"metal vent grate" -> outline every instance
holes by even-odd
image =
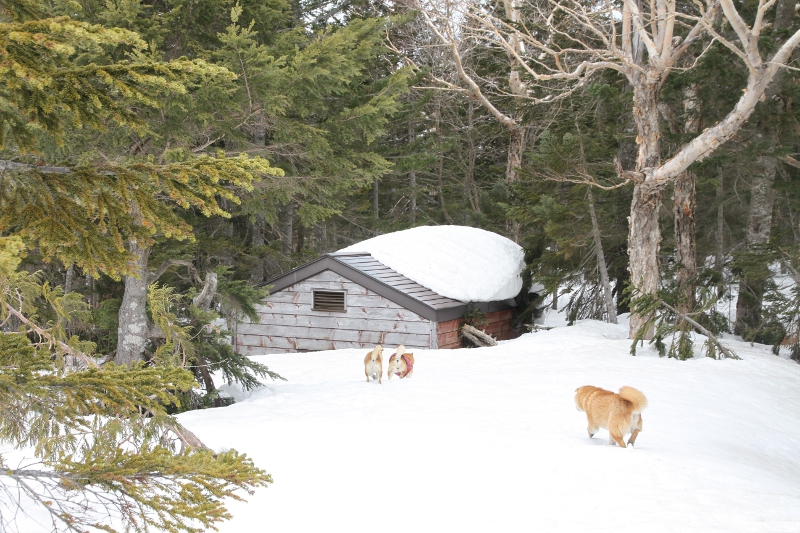
[[[345,311],[345,292],[319,291],[313,291],[313,310],[316,311],[341,312]]]

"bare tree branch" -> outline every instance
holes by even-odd
[[[94,368],[98,367],[97,363],[91,357],[61,341],[54,338],[49,332],[32,322],[22,313],[6,302],[5,306],[8,311],[19,320],[29,329],[52,344],[57,346],[63,352],[81,361],[89,367]]]
[[[194,281],[201,281],[201,277],[194,266],[190,261],[185,260],[167,259],[153,272],[149,274],[147,282],[151,284],[159,279],[167,270],[173,266],[183,266],[187,267]]]

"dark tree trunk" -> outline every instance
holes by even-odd
[[[720,170],[718,178],[718,183],[716,193],[718,205],[717,210],[715,241],[715,270],[722,276],[724,273],[724,206],[723,202],[724,192],[724,176]]]
[[[373,203],[373,215],[376,222],[380,219],[379,204],[379,182],[378,178],[373,178],[373,199],[372,197]]]
[[[526,144],[527,130],[524,126],[516,125],[510,128],[510,132],[507,167],[506,174],[506,181],[508,185],[512,185],[517,181],[522,164]],[[508,228],[509,236],[515,243],[520,243],[520,238],[521,226],[519,221],[511,219],[507,224]]]
[[[674,186],[673,205],[676,246],[676,255],[677,269],[676,278],[679,297],[677,308],[679,313],[687,315],[693,311],[695,306],[695,292],[697,268],[696,263],[696,237],[695,232],[696,190],[696,177],[693,171],[685,171],[676,178]]]
[[[615,281],[615,286],[612,292],[615,298],[616,307],[618,315],[624,313],[630,312],[630,310],[625,297],[625,290],[630,280],[628,271],[627,270],[618,275]]]
[[[693,311],[696,303],[697,250],[696,245],[696,176],[694,172],[687,169],[675,178],[673,200],[674,229],[676,248],[678,302],[677,309],[681,315],[687,315]],[[683,128],[684,133],[696,133],[700,131],[701,125],[696,85],[691,85],[684,90],[684,112],[687,118]]]
[[[616,309],[614,303],[604,254],[599,226],[594,206],[594,197],[590,186],[587,191],[589,210],[592,226],[592,230],[596,253],[598,269],[600,277],[608,319],[610,323],[617,324],[617,318]]]
[[[477,146],[473,137],[474,127],[474,103],[470,100],[468,106],[468,125],[467,136],[468,152],[467,171],[465,175],[465,193],[469,201],[473,211],[480,213],[479,193],[474,179],[475,171],[475,165],[477,157]]]
[[[70,263],[67,268],[65,276],[65,280],[64,293],[65,295],[71,293],[73,289],[74,279],[74,263]]]
[[[210,372],[207,363],[201,355],[197,354],[196,356],[197,360],[196,362],[198,370],[204,385],[207,394],[215,391],[215,386]]]
[[[290,203],[283,208],[283,224],[282,247],[283,254],[288,255],[292,253],[293,247],[293,236],[294,232],[293,228],[294,218],[294,209]]]
[[[296,225],[297,230],[296,249],[296,253],[300,254],[305,246],[305,227],[299,220]]]
[[[766,245],[770,240],[775,193],[773,187],[777,166],[777,159],[772,155],[758,157],[756,174],[753,178],[746,236],[746,246],[755,251],[758,246]],[[745,271],[739,285],[739,295],[737,299],[735,334],[744,335],[748,329],[757,327],[761,319],[761,311],[765,287],[765,279],[768,274],[765,265],[763,270],[758,272]]]
[[[775,151],[780,144],[779,116],[785,111],[785,100],[782,96],[783,82],[785,78],[785,70],[779,70],[764,94],[766,104],[775,115],[763,117],[756,126],[756,138],[761,146],[761,155],[756,162],[751,188],[751,195],[745,244],[747,248],[753,249],[768,243],[770,239],[775,195],[773,189],[778,163]],[[734,332],[741,335],[751,328],[757,327],[761,320],[761,314],[767,271],[745,273],[739,285],[739,295],[737,299],[736,322],[734,326]],[[795,9],[795,0],[778,0],[775,10],[774,30],[779,31],[791,28]]]
[[[256,248],[263,247],[266,243],[266,221],[263,214],[256,214],[251,222],[252,239],[251,242],[252,247]],[[265,277],[266,271],[265,259],[261,250],[257,250],[258,255],[252,268],[250,279],[252,283],[257,284],[263,282]]]
[[[448,211],[446,206],[444,193],[443,189],[444,185],[444,145],[442,133],[441,118],[441,102],[439,102],[439,106],[437,109],[436,118],[437,142],[439,154],[438,170],[437,175],[437,191],[441,209],[444,216],[447,222],[452,225],[455,224]]]
[[[413,166],[409,174],[410,201],[411,221],[412,225],[416,224],[417,206],[417,175]],[[408,124],[408,136],[407,140],[409,145],[413,144],[415,135],[414,131],[413,122],[409,121]]]

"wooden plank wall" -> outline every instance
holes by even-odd
[[[478,328],[499,340],[506,340],[516,338],[521,334],[521,330],[512,328],[511,323],[513,316],[513,309],[493,312],[486,315],[487,321],[486,326]],[[459,336],[458,329],[462,322],[461,318],[449,321],[438,323],[437,327],[438,339],[438,345],[440,349],[451,349],[463,347]]]
[[[429,349],[432,325],[430,321],[331,271],[325,271],[268,296],[257,308],[259,315],[259,324],[242,323],[238,326],[237,347],[240,353],[247,355],[327,350],[346,348],[371,348],[376,344],[382,344],[389,354],[401,343],[408,348]],[[346,290],[346,312],[326,312],[312,311],[313,290]]]

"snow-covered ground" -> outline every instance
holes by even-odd
[[[417,351],[414,375],[409,379],[366,383],[363,371],[364,350],[272,355],[256,358],[288,379],[248,394],[231,407],[185,413],[179,419],[212,448],[234,447],[248,454],[274,477],[274,484],[248,498],[248,503],[230,503],[234,519],[221,525],[222,532],[403,531],[513,532],[614,531],[661,532],[800,532],[800,365],[772,355],[768,347],[725,340],[744,359],[740,361],[699,358],[685,362],[660,358],[648,347],[630,357],[626,328],[587,320],[572,327],[530,334],[489,349]],[[585,415],[574,408],[574,389],[586,383],[614,390],[625,384],[641,389],[649,400],[635,450],[608,446],[605,429],[592,439],[587,436]]]

